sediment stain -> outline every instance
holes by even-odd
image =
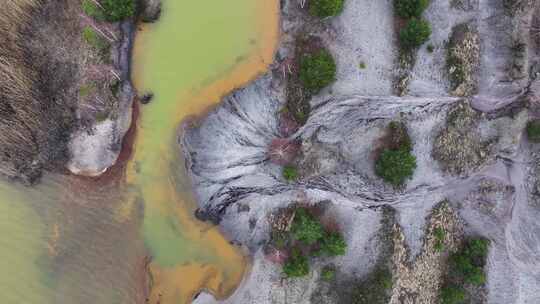
[[[177,143],[177,132],[181,122],[202,114],[218,102],[221,97],[262,73],[272,61],[278,35],[279,2],[274,0],[182,1],[164,0],[163,13],[159,23],[141,26],[135,45],[133,78],[135,85],[141,93],[154,92],[154,98],[150,104],[142,108],[134,148],[135,153],[127,171],[128,185],[133,189],[131,194],[144,202],[143,236],[152,257],[150,268],[153,286],[149,303],[186,303],[201,289],[211,290],[218,298],[228,296],[241,280],[246,266],[246,259],[240,250],[230,245],[215,226],[197,221],[194,217],[195,202],[185,170],[185,164]]]

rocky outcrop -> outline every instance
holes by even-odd
[[[66,167],[74,173],[93,176],[98,175],[114,164],[120,151],[122,140],[131,124],[131,106],[134,96],[130,81],[131,50],[134,28],[133,21],[113,24],[96,20],[84,15],[80,1],[28,1],[23,3],[33,3],[34,7],[10,8],[1,16],[3,21],[15,18],[10,26],[1,25],[0,37],[7,42],[1,52],[0,69],[4,80],[0,86],[0,124],[6,124],[5,131],[0,139],[0,174],[32,184],[38,180],[43,170],[64,171]]]
[[[145,0],[141,1],[141,18],[143,22],[153,22],[157,21],[160,17],[162,8],[162,5],[161,0]]]
[[[121,151],[123,139],[132,123],[132,104],[135,97],[134,91],[130,79],[130,73],[131,53],[134,35],[135,26],[132,20],[117,24],[118,30],[121,36],[113,49],[112,60],[112,64],[115,70],[119,71],[119,86],[117,103],[104,121],[95,120],[88,126],[84,126],[73,133],[69,145],[71,157],[66,167],[74,174],[90,176],[98,176],[114,165]],[[79,117],[81,117],[81,109],[79,109]]]

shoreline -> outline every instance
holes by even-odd
[[[245,60],[232,64],[229,70],[196,93],[187,92],[179,95],[176,99],[186,100],[174,108],[175,124],[175,130],[170,133],[174,136],[171,143],[175,159],[180,158],[178,163],[174,160],[174,166],[180,166],[183,172],[185,158],[176,145],[179,136],[186,127],[191,124],[196,124],[220,104],[221,100],[233,91],[251,83],[262,74],[268,71],[268,67],[275,55],[279,34],[279,28],[275,19],[280,17],[277,1],[270,3],[260,3],[264,7],[276,7],[276,16],[261,19],[262,24],[267,24],[273,28],[262,32],[266,35],[256,38],[263,42],[263,46],[253,49]],[[191,291],[191,284],[181,285],[192,294],[186,296],[190,299],[203,290],[211,290],[220,298],[225,298],[234,292],[236,286],[230,290],[233,281],[239,283],[246,277],[244,272],[237,277],[236,272],[230,274],[226,268],[222,269],[219,264],[206,266],[196,263],[188,269],[199,272],[192,282],[197,283],[200,278],[201,288]],[[152,303],[156,301],[168,301],[167,297],[173,296],[175,286],[174,281],[176,277],[173,269],[162,269],[157,264],[149,266],[154,278],[154,288],[149,298]],[[209,248],[217,246],[232,246],[228,237],[223,238],[222,231],[219,226],[201,222],[194,218],[191,207],[195,207],[196,203],[185,197],[179,197],[180,201],[179,205],[188,205],[183,207],[189,214],[190,221],[196,221],[197,226],[206,227],[210,229],[203,238],[216,241]],[[182,189],[193,193],[193,188],[186,186],[191,182],[187,173],[175,182]],[[237,246],[233,246],[243,261],[245,267],[249,268],[250,261],[246,252]],[[136,67],[132,74],[134,86],[141,89],[140,80],[141,73]],[[146,52],[145,46],[136,42],[134,47],[135,61],[137,57],[137,53]],[[128,180],[132,180],[134,172],[129,169]],[[147,36],[143,35],[136,38],[144,42]],[[232,258],[227,256],[223,259],[228,260]],[[268,9],[264,10],[260,10],[268,13]],[[193,226],[186,223],[187,227]],[[264,26],[260,29],[268,29]],[[235,262],[236,258],[229,262]],[[196,270],[200,267],[204,267],[200,270]],[[153,103],[147,106],[152,107]],[[221,275],[226,274],[227,278]],[[222,241],[226,242],[221,245]]]
[[[115,166],[122,154],[124,138],[132,126],[134,117],[133,113],[134,105],[138,99],[135,88],[131,79],[133,50],[138,21],[136,16],[131,19],[119,22],[116,26],[121,36],[111,54],[112,61],[111,66],[114,70],[119,72],[120,85],[118,95],[118,106],[103,121],[97,120],[90,125],[91,132],[84,127],[80,127],[71,134],[69,145],[71,156],[66,165],[67,170],[76,176],[99,177]]]
[[[368,229],[377,225],[381,206],[392,206],[399,216],[397,225],[403,229],[405,245],[414,257],[422,252],[425,218],[434,206],[448,196],[453,206],[460,206],[467,193],[476,186],[477,179],[486,178],[480,169],[467,171],[467,185],[457,182],[455,177],[441,169],[431,154],[439,133],[444,135],[447,115],[460,98],[449,97],[443,82],[432,78],[433,86],[418,94],[418,83],[431,73],[445,73],[443,63],[440,69],[428,69],[423,73],[417,73],[411,85],[415,94],[401,98],[391,93],[394,67],[387,68],[393,54],[376,48],[396,46],[385,43],[396,32],[383,28],[393,29],[393,12],[386,2],[348,1],[343,15],[327,23],[330,27],[321,31],[318,24],[314,24],[314,35],[320,35],[331,50],[338,64],[338,80],[331,88],[323,91],[310,102],[314,110],[306,125],[292,136],[321,150],[312,153],[324,165],[335,155],[340,157],[324,171],[318,171],[312,180],[287,183],[280,178],[280,168],[271,164],[267,156],[267,147],[276,135],[276,118],[271,113],[283,105],[283,100],[271,82],[280,80],[278,74],[272,72],[247,86],[234,91],[192,130],[188,129],[182,145],[188,154],[190,175],[198,198],[200,212],[199,217],[220,222],[220,229],[237,243],[251,247],[251,257],[255,257],[255,267],[232,296],[224,301],[203,293],[195,303],[270,303],[278,297],[288,302],[308,303],[311,287],[317,286],[319,272],[316,268],[309,279],[288,281],[282,292],[275,289],[282,274],[279,266],[266,261],[262,253],[262,247],[269,234],[266,218],[271,209],[287,206],[292,200],[309,202],[330,201],[348,237],[347,241],[353,248],[346,258],[334,261],[344,273],[362,279],[371,269],[370,259],[377,255],[377,251],[368,240],[376,233]],[[385,124],[393,120],[406,121],[415,145],[414,153],[418,160],[418,170],[408,183],[405,191],[397,191],[386,185],[374,174],[371,144],[384,134]],[[521,136],[524,117],[511,118],[499,117],[483,122],[484,130],[496,124],[507,133],[498,131],[497,147],[502,153],[512,152]],[[424,46],[417,62],[411,69],[425,68],[432,58]],[[357,18],[366,14],[361,8],[365,5],[371,5],[370,17],[383,19],[374,30],[369,18]],[[282,21],[281,27],[290,30],[299,25],[297,19]],[[478,224],[479,219],[474,217],[474,206],[466,206],[471,225]],[[286,42],[283,36],[277,52],[287,54]],[[493,231],[473,229],[473,233],[486,234],[493,237]],[[355,68],[355,60],[366,61],[367,67]],[[443,33],[435,32],[434,39],[445,38]],[[339,151],[333,154],[324,153],[337,146]],[[432,7],[441,6],[445,1],[434,1]],[[219,162],[220,166],[208,166],[210,160]],[[483,164],[483,168],[496,165],[494,161]],[[286,10],[285,19],[295,14],[290,10]],[[228,147],[225,151],[214,151],[216,147]],[[439,16],[428,10],[427,17]],[[388,33],[386,37],[372,34]],[[362,33],[373,39],[363,39]],[[499,220],[494,216],[489,223]],[[353,263],[353,254],[359,259]],[[496,239],[504,243],[509,240]]]
[[[123,90],[129,93],[123,93],[125,108],[129,109],[125,115],[129,117],[129,126],[124,135],[120,136],[122,140],[121,147],[114,163],[110,166],[106,168],[104,172],[95,176],[87,176],[78,174],[71,172],[70,174],[79,178],[87,178],[93,181],[99,185],[108,183],[115,180],[125,175],[127,165],[133,156],[135,139],[137,135],[137,123],[140,115],[141,107],[138,95],[131,79],[132,67],[133,51],[137,28],[139,21],[135,20],[129,20],[121,23],[120,26],[124,35],[118,48],[118,54],[115,56],[119,59],[117,68],[121,71],[121,76],[124,80]]]

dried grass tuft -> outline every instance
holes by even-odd
[[[29,46],[29,41],[36,40],[31,35],[31,27],[34,23],[43,3],[38,0],[7,0],[0,11],[0,78],[0,135],[0,174],[12,178],[16,178],[30,183],[36,180],[45,164],[55,157],[51,151],[56,149],[60,150],[58,130],[62,129],[61,125],[65,125],[61,118],[64,114],[57,110],[63,105],[55,98],[49,98],[46,87],[48,79],[47,75],[34,64],[34,58],[46,56],[33,53]],[[50,115],[56,113],[61,115]]]

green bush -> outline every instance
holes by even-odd
[[[88,16],[93,18],[99,21],[103,21],[106,19],[105,15],[103,11],[100,7],[98,7],[94,1],[90,0],[83,0],[82,5],[82,9],[84,13]]]
[[[294,119],[294,121],[300,125],[304,125],[307,121],[309,117],[311,109],[311,106],[308,98],[300,97],[296,99],[289,98],[287,103],[286,110],[291,114]],[[300,86],[299,92],[305,90]],[[290,92],[288,90],[288,95]]]
[[[107,54],[109,50],[110,46],[109,42],[91,27],[90,26],[86,26],[83,30],[82,35],[84,41],[103,55]]]
[[[397,15],[404,18],[414,18],[412,17],[420,18],[425,9],[429,6],[430,0],[394,0],[394,9]]]
[[[454,286],[446,286],[442,288],[440,297],[441,299],[441,304],[458,304],[462,303],[465,299],[465,292],[462,287]]]
[[[114,80],[109,86],[109,88],[113,96],[116,98],[118,97],[118,94],[120,90],[121,82],[118,80]]]
[[[136,0],[102,0],[101,3],[105,11],[105,17],[107,21],[114,22],[121,21],[127,18],[134,16],[136,9]]]
[[[289,165],[284,167],[283,168],[283,172],[282,172],[284,179],[290,182],[295,181],[297,180],[298,176],[297,168],[293,166]]]
[[[328,50],[320,50],[318,53],[305,55],[300,59],[300,70],[299,77],[302,84],[310,93],[316,94],[322,89],[335,81],[336,73],[336,65],[332,56]]]
[[[322,255],[331,256],[342,255],[346,252],[347,245],[343,237],[340,233],[326,231],[320,220],[313,215],[308,209],[298,206],[294,212],[294,217],[290,228],[287,232],[276,229],[272,231],[271,238],[271,242],[273,246],[281,250],[290,251],[290,257],[283,266],[283,272],[289,277],[297,277],[306,275],[309,271],[309,259],[315,256]],[[326,266],[321,273],[322,280],[330,280],[331,272]],[[286,209],[287,214],[292,210]]]
[[[470,273],[465,277],[465,281],[468,283],[475,285],[481,285],[485,283],[486,281],[486,277],[484,271],[482,267],[474,267]]]
[[[485,259],[487,256],[489,248],[489,241],[486,239],[473,239],[468,242],[465,250],[466,250],[467,254],[473,258],[474,259]]]
[[[344,0],[311,0],[310,4],[310,8],[309,10],[311,14],[320,18],[324,18],[339,15],[343,10],[344,4]]]
[[[331,265],[328,265],[324,267],[321,272],[321,278],[326,281],[330,281],[334,279],[335,277],[336,272],[335,267]]]
[[[309,272],[309,265],[307,257],[301,254],[301,253],[298,249],[294,249],[292,255],[285,263],[283,267],[283,271],[288,278],[301,277],[306,276]]]
[[[379,267],[370,274],[367,279],[360,284],[353,293],[352,304],[385,304],[389,302],[390,298],[389,294],[392,288],[392,274],[387,267]]]
[[[294,238],[302,242],[307,245],[312,245],[323,238],[324,234],[324,229],[320,222],[313,217],[305,208],[298,208],[296,211],[295,217],[291,228],[291,232]]]
[[[287,234],[283,232],[274,230],[271,234],[271,242],[275,248],[280,249],[285,249],[285,248],[288,243],[288,241]]]
[[[401,29],[399,37],[401,46],[406,49],[414,49],[419,47],[428,40],[431,34],[431,29],[430,25],[427,21],[419,19],[413,18],[407,24],[403,29]]]
[[[92,93],[96,90],[96,88],[94,84],[84,84],[80,86],[79,91],[79,96],[82,97],[86,97]]]
[[[340,233],[336,233],[330,232],[332,233],[326,233],[321,241],[321,246],[320,251],[324,254],[330,256],[337,256],[346,254],[347,244],[343,237]]]
[[[540,142],[540,120],[534,120],[527,123],[527,125],[526,130],[528,138],[531,142]]]
[[[386,149],[382,153],[376,162],[375,169],[375,173],[386,181],[395,186],[400,186],[404,184],[406,180],[412,176],[416,167],[416,157],[405,149],[394,150]]]
[[[476,285],[480,285],[484,284],[486,280],[483,268],[484,266],[488,251],[489,245],[489,241],[485,239],[472,239],[474,240],[469,240],[461,251],[456,253],[451,256],[451,268],[455,272],[455,276],[459,277],[465,282]]]
[[[110,112],[108,111],[101,111],[103,112],[98,112],[95,117],[96,122],[102,122],[109,118],[110,114]]]
[[[439,252],[444,250],[444,240],[446,235],[446,231],[442,228],[441,227],[437,227],[434,231],[435,243],[434,247],[436,251],[440,251]]]
[[[447,69],[449,74],[452,90],[456,89],[467,80],[467,72],[465,68],[467,64],[464,60],[462,52],[458,51],[465,42],[464,39],[465,35],[473,30],[470,27],[467,23],[463,23],[457,25],[452,28],[452,32],[449,39],[447,47],[446,62]]]
[[[443,288],[441,289],[440,298],[442,304],[459,304],[464,303],[468,293],[464,288],[465,284],[481,285],[485,283],[486,279],[484,269],[489,247],[489,240],[479,238],[477,239],[470,239],[466,241],[462,249],[454,253],[450,256],[449,273]]]

